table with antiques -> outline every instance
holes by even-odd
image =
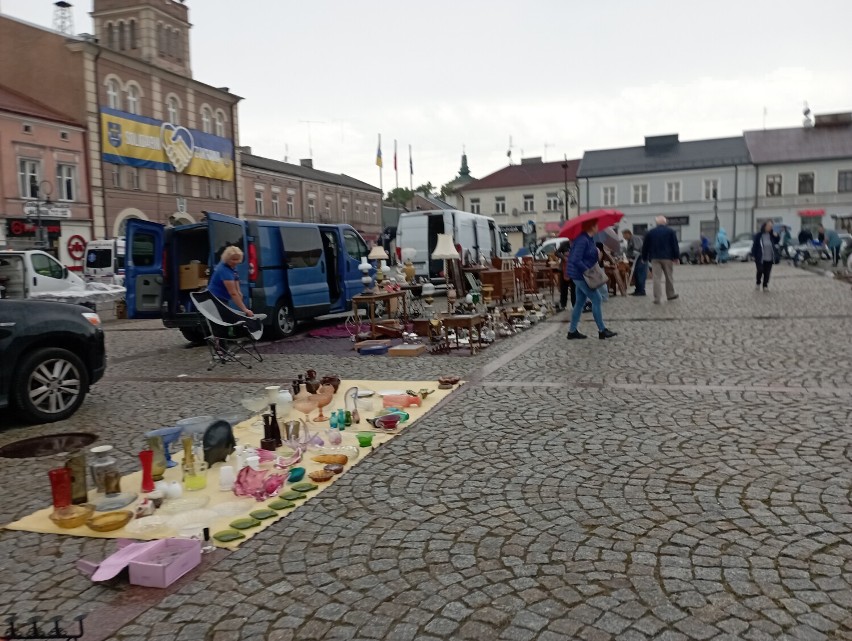
[[[443,337],[445,342],[449,342],[449,330],[454,328],[456,339],[455,338],[456,348],[460,347],[458,329],[465,329],[469,330],[469,334],[468,338],[471,355],[475,354],[475,347],[472,338],[472,330],[477,329],[477,346],[481,349],[482,343],[481,339],[482,329],[486,322],[484,315],[478,314],[450,315],[441,315],[440,318],[443,328]]]
[[[377,329],[381,322],[381,318],[377,322],[377,318],[376,308],[378,304],[386,304],[386,313],[388,320],[394,320],[393,316],[394,314],[391,303],[393,301],[401,301],[403,309],[402,317],[405,321],[409,318],[407,298],[408,300],[408,292],[403,290],[399,291],[388,291],[375,294],[358,294],[352,298],[352,313],[355,318],[359,318],[359,306],[366,306],[367,314],[370,324],[370,337],[375,338],[383,334]]]

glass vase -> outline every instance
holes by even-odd
[[[118,474],[117,462],[113,455],[113,446],[109,445],[104,445],[91,448],[90,453],[94,456],[89,467],[92,479],[97,491],[102,494],[107,493],[105,479],[106,475],[110,472],[114,472]]]
[[[146,493],[153,492],[155,488],[154,483],[152,470],[153,466],[154,452],[150,448],[142,451],[138,454],[142,467],[142,475],[141,492]]]
[[[150,436],[146,438],[147,448],[153,452],[152,471],[152,477],[154,481],[163,480],[164,474],[167,467],[167,462],[165,452],[165,445],[161,436]]]
[[[72,488],[71,471],[66,467],[61,467],[52,469],[48,471],[54,508],[58,510],[70,506],[72,501]]]

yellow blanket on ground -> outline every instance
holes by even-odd
[[[413,424],[453,390],[439,390],[435,381],[377,381],[343,380],[330,405],[323,409],[325,413],[344,406],[344,392],[352,386],[375,391],[373,411],[361,411],[361,424],[352,426],[341,433],[343,444],[358,447],[356,435],[358,431],[374,429],[364,420],[382,412],[382,398],[379,393],[394,390],[419,390],[423,388],[434,390],[419,406],[405,408],[411,417],[394,434],[375,433],[373,446],[386,442]],[[227,463],[216,463],[208,470],[207,488],[191,492],[184,490],[183,497],[205,496],[210,499],[204,509],[214,509],[217,505],[239,501],[245,502],[245,514],[219,516],[210,522],[211,534],[229,528],[229,523],[240,517],[248,516],[251,511],[265,507],[277,497],[260,502],[248,497],[237,497],[230,491],[219,491],[219,468]],[[70,529],[63,529],[54,524],[49,517],[54,508],[48,507],[7,525],[5,529],[100,538],[130,538],[148,540],[167,537],[163,536],[132,534],[123,528],[109,532],[96,532],[85,525]],[[276,516],[261,521],[259,526],[241,532],[246,538],[227,543],[213,541],[219,547],[234,549],[253,536],[290,513],[300,505],[328,488],[341,475],[337,475],[330,482],[318,483],[318,489],[308,493],[306,499],[296,501],[296,507],[279,511]],[[239,444],[257,447],[263,435],[262,424],[257,416],[235,426],[234,434]],[[138,491],[142,478],[141,470],[121,478],[121,486],[124,491]],[[322,468],[324,464],[313,461],[314,453],[307,451],[298,465],[306,469],[305,481],[309,481],[308,473]],[[164,481],[181,481],[181,465],[166,469]],[[373,450],[359,447],[359,459],[347,463],[344,474],[368,455]],[[278,418],[282,421],[303,417],[291,407]],[[328,423],[312,423],[308,426],[312,433],[328,429]],[[137,501],[122,509],[134,510],[141,499],[141,494]],[[89,496],[94,502],[99,496],[92,490]],[[286,476],[287,470],[273,470]],[[281,491],[287,490],[289,486],[285,483]],[[175,455],[174,460],[180,460],[181,456]]]

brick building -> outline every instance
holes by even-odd
[[[82,123],[76,122],[45,105],[0,85],[0,247],[25,248],[36,246],[38,238],[39,217],[46,244],[41,246],[70,266],[81,266],[82,262],[77,236],[85,237],[92,225],[88,192],[87,164],[85,160],[85,133]],[[36,202],[44,203],[40,212],[32,209]],[[70,240],[72,252],[67,252]],[[65,242],[61,242],[64,233]]]
[[[0,67],[0,83],[39,102],[47,104],[70,120],[83,123],[87,132],[85,152],[91,188],[91,232],[86,236],[98,238],[120,236],[129,217],[164,223],[185,223],[199,220],[202,210],[209,209],[236,215],[240,198],[239,170],[233,154],[238,137],[237,104],[240,98],[226,90],[194,80],[191,74],[188,8],[181,2],[169,0],[94,0],[94,36],[72,37],[0,15],[0,58],[18,62]]]
[[[349,176],[314,169],[311,160],[304,160],[298,165],[252,155],[250,147],[243,147],[238,154],[245,200],[243,217],[250,219],[276,219],[307,222],[330,223],[347,223],[354,227],[368,242],[377,240],[382,229],[380,189]]]

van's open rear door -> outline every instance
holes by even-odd
[[[249,274],[248,249],[249,239],[246,221],[240,219],[233,216],[212,212],[204,211],[207,218],[211,253],[209,265],[211,272],[220,261],[222,253],[227,246],[238,246],[243,252],[244,260],[235,267],[239,277],[240,286],[244,301],[249,305],[251,300],[249,289]]]
[[[163,297],[163,259],[165,236],[165,229],[163,225],[137,219],[130,219],[127,224],[126,237],[126,274],[125,281],[128,318],[161,318]]]

